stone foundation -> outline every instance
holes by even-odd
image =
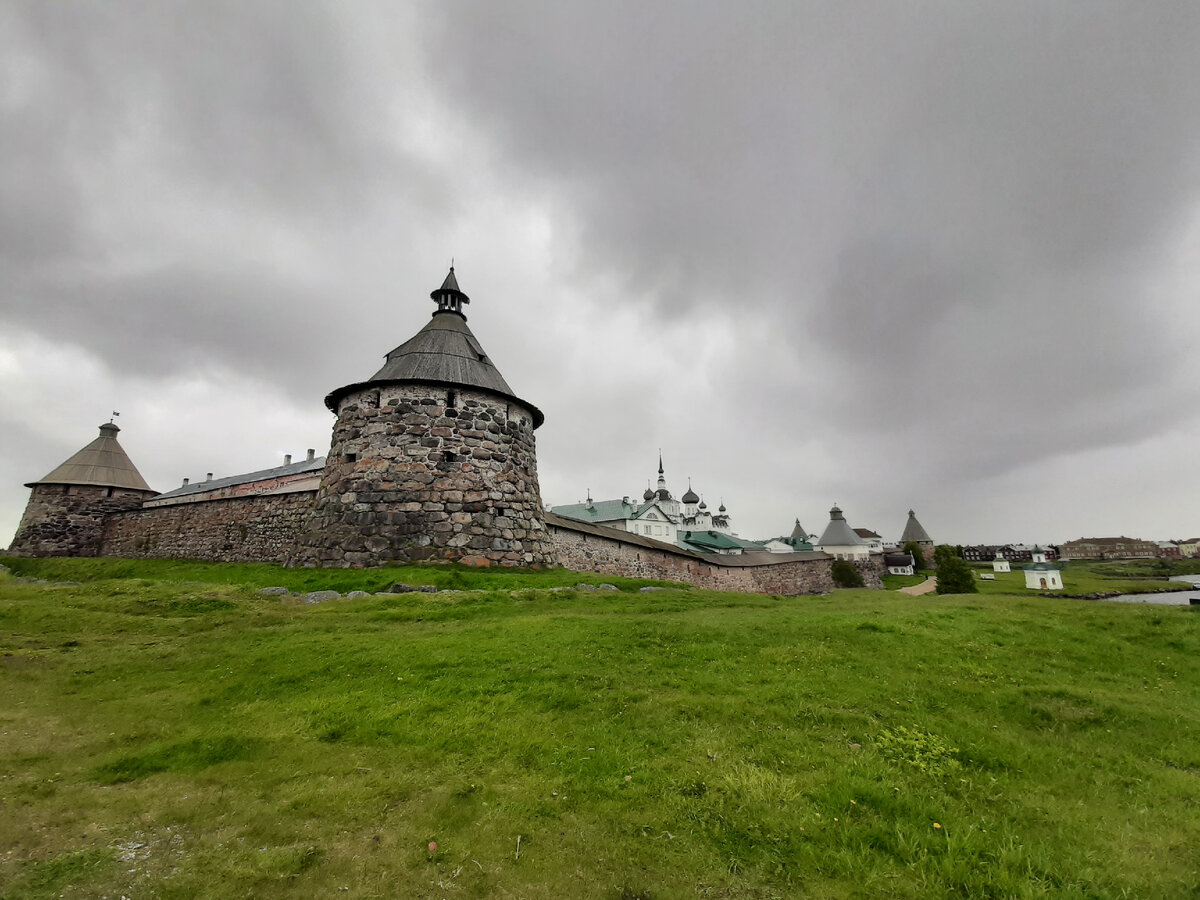
[[[84,485],[35,484],[9,552],[19,556],[66,556],[89,557],[101,555],[101,542],[106,520],[113,513],[138,507],[155,492],[131,489]]]
[[[520,404],[480,391],[407,384],[364,388],[341,399],[331,445],[311,522],[292,562],[308,566],[368,566],[421,561],[458,561],[473,565],[548,566],[557,564],[557,555],[545,529],[537,477],[532,413]]]

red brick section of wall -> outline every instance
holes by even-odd
[[[210,500],[261,494],[273,491],[292,485],[297,485],[296,491],[310,487],[303,482],[312,482],[311,489],[315,492],[321,476],[321,470],[317,469],[281,476],[229,485],[209,491],[191,493],[162,501],[156,500],[147,501],[149,506],[170,505],[188,502],[205,502]]]
[[[614,575],[682,581],[706,589],[789,595],[829,591],[834,587],[831,575],[832,558],[823,553],[775,554],[750,559],[744,556],[701,555],[672,550],[652,540],[547,514],[547,523],[562,565],[574,569]],[[881,588],[881,562],[876,558],[856,564],[868,587]]]
[[[30,498],[10,550],[12,554],[22,556],[71,556],[86,557],[98,555],[106,517],[117,511],[139,507],[146,498],[154,496],[154,492],[101,486],[79,485],[37,484],[32,489]]]
[[[292,552],[311,514],[315,490],[283,494],[236,497],[135,510],[110,516],[104,530],[101,555],[140,558],[177,558],[235,562],[284,562]]]

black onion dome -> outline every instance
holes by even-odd
[[[699,502],[700,498],[692,489],[690,485],[687,491],[681,498],[682,502],[686,504],[694,504]]]
[[[648,501],[655,499],[655,494],[653,490],[648,487],[643,496],[643,500]]]

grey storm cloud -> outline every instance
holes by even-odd
[[[768,316],[828,349],[840,384],[855,383],[866,396],[846,413],[848,426],[902,415],[892,392],[866,389],[899,381],[941,413],[996,393],[1121,408],[1121,394],[1163,382],[1173,350],[1141,282],[1159,263],[1154,251],[1177,231],[1200,197],[1200,55],[1200,10],[1193,4],[784,4],[656,6],[523,3],[464,7],[449,4],[431,58],[454,60],[441,83],[454,103],[499,135],[515,165],[554,176],[573,200],[591,265],[627,273],[665,318],[692,316],[707,303]],[[1068,429],[1041,448],[1046,454],[1095,437],[1089,430]],[[1167,419],[1162,410],[1136,421],[1152,428]]]
[[[881,516],[929,498],[967,530],[984,528],[977,514],[951,512],[966,484],[1195,427],[1194,264],[1184,250],[1200,216],[1200,6],[1190,3],[911,2],[553,3],[100,2],[81,5],[27,1],[0,6],[0,322],[6,331],[74,345],[151,392],[184,373],[240,376],[271,388],[282,403],[307,411],[333,386],[370,374],[381,355],[420,327],[420,304],[456,252],[480,338],[517,389],[546,411],[542,486],[573,501],[588,486],[639,489],[659,444],[714,490],[722,477],[754,522],[806,520],[837,498]],[[1053,423],[1025,424],[1021,409],[1054,408]]]

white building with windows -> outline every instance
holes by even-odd
[[[869,559],[870,547],[863,539],[859,537],[846,521],[842,510],[835,504],[830,511],[830,522],[815,545],[815,549],[829,554],[838,559],[859,560]]]
[[[677,539],[678,527],[669,514],[657,501],[649,501],[638,504],[625,497],[619,500],[593,501],[590,497],[581,503],[551,507],[550,511],[567,518],[618,529],[629,533],[642,535],[673,544]]]
[[[1036,545],[1032,550],[1032,563],[1023,567],[1027,589],[1048,590],[1062,589],[1063,585],[1061,570],[1055,565],[1046,561],[1046,552]]]

